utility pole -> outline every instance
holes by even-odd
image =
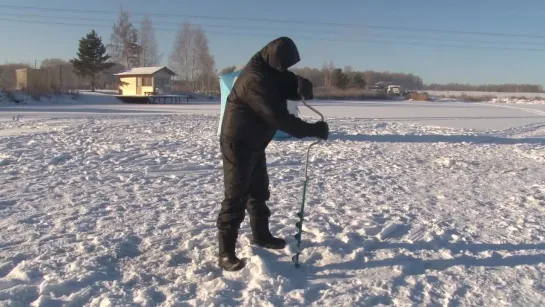
[[[60,89],[64,88],[63,87],[62,72],[62,65],[63,64],[59,65],[59,69],[60,83]]]

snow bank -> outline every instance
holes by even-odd
[[[73,103],[79,99],[79,95],[76,91],[72,94],[62,93],[64,94],[49,94],[37,95],[35,96],[18,91],[14,91],[10,92],[13,97],[9,97],[8,94],[4,93],[0,91],[0,105],[33,105],[56,104],[68,104]]]
[[[545,272],[545,174],[542,169],[545,156],[545,127],[538,123],[502,131],[484,132],[434,126],[412,121],[369,121],[346,117],[330,118],[332,135],[328,141],[313,148],[301,260],[304,268],[296,270],[291,262],[292,250],[269,251],[251,245],[248,221],[243,224],[236,251],[248,260],[248,266],[240,272],[223,272],[216,267],[216,237],[215,220],[223,194],[221,163],[216,134],[218,115],[179,114],[147,116],[87,117],[0,123],[0,130],[19,125],[41,126],[41,130],[0,137],[0,173],[0,302],[9,306],[125,306],[130,305],[161,306],[276,306],[479,305],[509,305],[540,306],[545,301],[540,278]],[[286,237],[291,246],[294,242],[296,212],[301,198],[304,153],[311,140],[274,141],[267,151],[271,185],[272,232]]]
[[[493,92],[471,91],[438,91],[429,90],[425,91],[430,94],[436,96],[472,96],[476,97],[485,96],[492,96],[500,98],[521,97],[528,99],[534,99],[538,97],[544,99],[545,99],[545,93],[536,93],[514,92]]]
[[[30,106],[59,105],[75,105],[79,104],[92,105],[118,105],[123,103],[116,98],[117,92],[110,90],[98,90],[94,92],[87,90],[79,90],[71,94],[48,94],[37,97],[18,91],[11,92],[17,101],[13,101],[8,98],[6,94],[0,91],[0,106],[11,106],[15,105]],[[195,93],[191,93],[189,94],[183,94],[191,96],[189,100],[191,103],[210,104],[210,103],[215,104],[220,102],[219,98],[212,95],[207,95]]]
[[[535,99],[515,98],[495,98],[490,101],[491,102],[496,103],[515,104],[545,104],[545,99]]]
[[[444,102],[471,102],[478,101],[508,104],[545,104],[545,93],[518,93],[496,92],[459,91],[425,91],[433,97],[433,101]]]

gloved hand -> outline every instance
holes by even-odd
[[[317,137],[321,139],[327,140],[329,135],[329,127],[327,123],[323,121],[318,121],[320,122],[313,123],[312,136]]]
[[[298,82],[298,87],[297,91],[300,97],[305,98],[303,99],[307,100],[313,99],[313,85],[309,80],[304,78],[300,76],[297,76]]]

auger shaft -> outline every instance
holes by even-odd
[[[306,200],[307,184],[309,180],[308,173],[308,165],[310,153],[311,148],[315,145],[321,142],[321,140],[318,140],[309,145],[307,150],[305,164],[304,180],[303,187],[303,191],[301,205],[300,210],[297,214],[300,220],[296,223],[296,227],[298,230],[297,234],[294,236],[297,241],[297,250],[296,254],[292,257],[295,267],[300,267],[299,260],[299,256],[301,253],[301,241],[303,225],[304,217],[305,202]],[[308,105],[304,99],[302,99],[303,104],[316,113],[320,116],[322,121],[324,121],[324,117],[320,112]]]

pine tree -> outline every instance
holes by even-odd
[[[339,68],[337,68],[332,71],[330,78],[331,85],[334,87],[341,89],[345,88],[348,84],[348,79],[345,73]]]
[[[354,88],[365,88],[366,86],[366,82],[361,72],[356,72],[354,73],[353,73],[350,79],[350,86]]]
[[[102,42],[102,40],[93,29],[84,37],[79,40],[79,47],[77,55],[78,57],[70,60],[77,75],[84,77],[90,77],[92,90],[94,93],[96,82],[96,75],[101,71],[109,68],[115,65],[115,63],[109,62],[110,56],[106,54],[106,48]]]

